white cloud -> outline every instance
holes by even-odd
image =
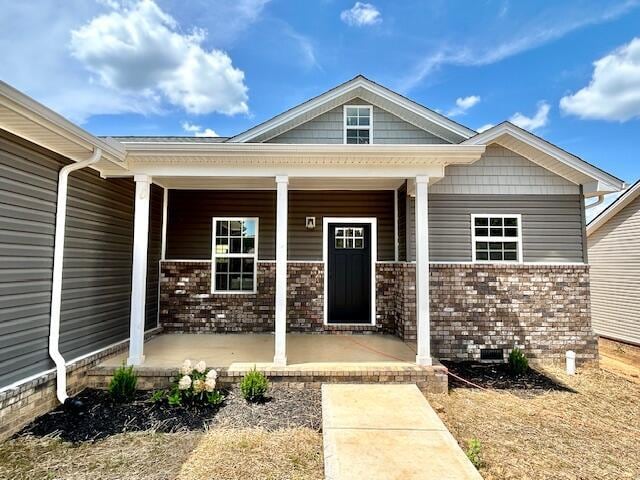
[[[156,108],[165,101],[192,114],[217,112],[231,115],[248,111],[247,100],[247,88],[244,83],[244,73],[233,66],[230,57],[220,50],[205,50],[202,45],[206,35],[203,30],[195,29],[188,33],[181,33],[175,19],[160,9],[153,0],[142,0],[128,8],[122,6],[108,13],[96,16],[83,26],[72,31],[70,47],[72,55],[83,63],[87,69],[96,75],[99,83],[109,89],[143,97]]]
[[[481,133],[495,126],[494,124],[489,123],[484,125],[483,125],[475,130],[479,133]]]
[[[533,131],[547,125],[549,119],[550,105],[546,102],[543,101],[538,103],[536,112],[532,117],[528,117],[519,112],[515,113],[509,120],[514,124],[526,130]]]
[[[623,122],[631,119],[640,117],[640,36],[633,39],[627,44],[594,62],[594,70],[589,85],[572,94],[563,97],[560,101],[560,108],[564,113],[574,115],[586,119],[598,119]]]
[[[357,1],[351,9],[342,11],[340,15],[341,20],[351,26],[362,26],[373,25],[381,23],[382,19],[380,11],[372,4]]]
[[[489,65],[543,45],[560,38],[571,32],[589,25],[597,24],[612,20],[638,6],[638,0],[626,0],[614,5],[603,2],[597,5],[591,5],[586,9],[568,2],[559,2],[555,8],[547,11],[541,11],[536,18],[525,21],[520,25],[511,20],[515,28],[499,37],[502,28],[495,30],[484,25],[478,39],[470,34],[466,44],[442,44],[417,63],[411,72],[400,81],[397,88],[405,93],[419,84],[429,75],[443,66],[480,66]],[[483,37],[486,31],[491,31],[491,36]]]
[[[481,98],[482,97],[475,95],[464,97],[460,97],[456,99],[456,106],[447,113],[447,116],[456,116],[464,114],[471,108],[480,102]]]
[[[192,124],[188,122],[182,122],[182,129],[189,133],[193,133],[197,137],[218,137],[219,135],[213,130],[209,128],[203,129],[200,125]]]

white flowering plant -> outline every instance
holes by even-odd
[[[217,370],[207,367],[205,361],[199,361],[194,365],[188,358],[183,364],[174,380],[166,397],[169,405],[178,406],[188,403],[192,403],[216,405],[221,404],[224,399],[223,393],[215,389],[218,375]]]

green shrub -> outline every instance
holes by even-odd
[[[153,403],[157,403],[162,401],[167,397],[167,393],[163,390],[155,390],[151,396],[151,400]]]
[[[510,352],[508,359],[509,370],[510,370],[512,374],[517,375],[526,373],[528,369],[528,361],[523,351],[516,347]]]
[[[133,400],[135,396],[137,383],[137,378],[132,366],[126,367],[124,364],[116,370],[110,383],[108,390],[113,400],[119,403],[125,403]]]
[[[255,365],[253,369],[245,374],[241,382],[240,387],[243,397],[248,401],[254,402],[263,400],[268,389],[268,380],[262,372],[257,371]]]
[[[481,443],[478,439],[474,438],[469,441],[467,451],[466,449],[466,454],[469,459],[476,469],[480,469],[483,465],[482,454],[482,447]]]
[[[173,382],[167,392],[154,393],[152,397],[152,401],[160,401],[165,398],[170,406],[201,405],[207,404],[212,405],[220,405],[224,400],[224,394],[215,389],[217,381],[218,374],[215,369],[207,367],[205,361],[199,361],[194,365],[188,358],[184,362]]]

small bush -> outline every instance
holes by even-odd
[[[241,382],[240,387],[243,397],[248,401],[255,402],[263,400],[268,389],[268,380],[262,372],[257,371],[255,365],[254,368],[244,376]]]
[[[482,454],[482,447],[481,443],[478,439],[474,438],[469,441],[467,451],[466,449],[466,454],[469,459],[476,469],[480,469],[483,465]]]
[[[528,368],[528,361],[523,351],[516,347],[510,352],[508,360],[509,369],[512,374],[517,375],[523,374],[527,372]]]
[[[162,402],[167,396],[167,393],[163,390],[155,390],[151,396],[151,401],[154,403]]]
[[[113,400],[119,403],[125,403],[133,400],[135,396],[137,383],[137,378],[132,366],[126,367],[124,364],[116,370],[110,383],[108,390]]]

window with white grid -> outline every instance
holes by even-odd
[[[223,293],[248,293],[256,291],[258,240],[258,218],[213,218],[213,281],[213,291]]]
[[[372,106],[360,105],[346,105],[344,108],[344,143],[349,144],[368,144],[372,143],[372,129],[373,113]]]
[[[521,218],[520,214],[497,214],[477,215],[473,214],[472,219],[472,238],[473,262],[479,262],[498,263],[502,262],[515,263],[522,262]]]

